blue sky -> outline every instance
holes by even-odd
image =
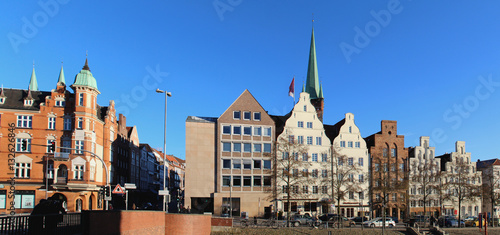
[[[398,120],[398,134],[405,135],[405,146],[416,146],[419,136],[430,136],[437,154],[454,151],[454,143],[458,140],[466,141],[466,151],[471,152],[474,160],[496,158],[500,129],[498,104],[500,100],[500,1],[477,1],[384,0],[376,1],[292,1],[234,0],[198,1],[96,1],[43,0],[37,1],[1,1],[0,58],[1,84],[8,88],[27,88],[34,60],[40,90],[54,90],[62,61],[67,81],[70,85],[84,63],[87,49],[90,68],[101,92],[97,102],[105,107],[111,99],[116,101],[118,110],[127,115],[127,125],[137,125],[141,142],[163,148],[163,119],[164,97],[153,90],[157,88],[169,90],[173,96],[168,100],[167,153],[185,159],[185,120],[189,115],[217,117],[247,88],[270,114],[283,115],[290,111],[293,101],[287,94],[292,77],[296,77],[296,91],[300,90],[306,75],[313,12],[319,75],[325,95],[325,124],[334,124],[343,118],[346,112],[353,112],[363,137],[380,131],[380,120]]]

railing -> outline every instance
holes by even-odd
[[[39,215],[11,216],[0,217],[0,234],[4,235],[11,234],[81,234],[83,230],[81,220],[81,213],[74,213],[70,214],[61,214]]]

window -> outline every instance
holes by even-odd
[[[346,145],[345,146],[345,141],[340,141],[340,147],[345,147]]]
[[[83,180],[84,169],[84,165],[74,165],[73,172],[73,178],[77,180]]]
[[[318,186],[314,186],[312,187],[313,191],[313,194],[318,194]]]
[[[317,169],[313,169],[312,172],[312,177],[317,178],[318,178],[318,170]]]
[[[243,168],[246,169],[251,169],[252,161],[253,160],[248,159],[244,159],[243,162]]]
[[[83,129],[83,118],[79,117],[81,118],[78,118],[77,127],[79,129]]]
[[[55,124],[56,118],[54,117],[49,117],[48,120],[48,129],[53,129],[51,130],[55,129]]]
[[[241,152],[241,143],[233,143],[233,152]]]
[[[322,137],[316,137],[316,145],[322,145]]]
[[[354,192],[349,192],[348,195],[349,195],[349,199],[354,199]]]
[[[223,128],[223,134],[227,134],[230,135],[231,133],[231,126],[229,125],[224,125]]]
[[[47,178],[49,179],[53,179],[54,177],[54,163],[53,161],[49,161],[48,165],[47,166]]]
[[[243,118],[245,120],[250,120],[251,118],[251,112],[247,111],[244,111],[243,114],[244,115]]]
[[[380,168],[380,164],[379,163],[375,163],[374,165],[374,169],[377,173],[378,172]]]
[[[298,126],[299,128],[303,128],[304,127],[303,122],[304,121],[298,121]]]
[[[307,145],[312,145],[313,143],[313,137],[312,136],[308,136],[307,139]]]
[[[348,181],[350,182],[354,182],[354,175],[353,174],[349,174],[348,177]]]
[[[71,148],[71,141],[69,140],[64,140],[62,141],[63,147],[67,148]],[[62,151],[60,152],[70,153],[71,150],[67,149],[62,149]]]
[[[300,144],[304,144],[304,140],[303,136],[297,136],[297,143]]]
[[[395,164],[391,164],[391,171],[394,172],[395,172],[396,168]]]
[[[83,150],[83,142],[84,141],[78,140],[76,141],[75,142],[75,149],[78,149],[76,150],[75,150],[75,154],[83,154],[83,152],[79,150]]]
[[[353,147],[353,142],[351,141],[348,142],[348,147],[351,148]]]
[[[22,115],[18,115],[17,118],[17,127],[26,128],[32,128],[32,116]]]
[[[312,161],[314,162],[318,162],[318,154],[317,153],[313,153],[312,156]]]
[[[233,119],[241,119],[241,112],[239,111],[233,111]]]
[[[61,100],[56,100],[55,102],[55,106],[58,107],[64,107],[65,105],[65,101]]]
[[[261,136],[262,134],[262,128],[260,127],[254,127],[254,136]]]
[[[307,128],[313,128],[313,123],[311,122],[307,122]]]
[[[241,126],[234,126],[233,129],[233,134],[236,135],[241,135]]]
[[[25,99],[24,101],[24,105],[26,106],[30,106],[33,105],[33,99]]]
[[[289,135],[289,143],[293,144],[294,142],[294,135]]]
[[[261,147],[262,149],[262,145],[260,144],[254,144],[254,151],[252,152],[261,152],[262,151]]]
[[[353,164],[353,158],[348,158],[348,165],[352,166]]]
[[[229,159],[223,159],[223,168],[226,169],[231,169],[231,160]]]
[[[64,130],[71,130],[72,128],[72,122],[71,118],[64,118]]]
[[[251,135],[252,133],[252,127],[245,127],[243,128],[244,132],[244,135]]]
[[[322,162],[327,162],[328,161],[327,156],[327,154],[321,154],[322,158]]]
[[[322,186],[322,194],[327,194],[328,192],[328,187],[326,186]]]
[[[271,144],[267,143],[265,143],[264,146],[264,153],[271,153]]]
[[[25,139],[17,138],[16,141],[16,152],[31,152],[31,139]],[[22,148],[22,143],[25,142],[26,142],[26,148],[24,151]]]
[[[79,95],[79,104],[77,105],[82,106],[84,105],[84,95],[85,94],[81,93]]]
[[[358,161],[359,166],[363,166],[364,164],[363,158],[359,158]]]
[[[399,165],[399,169],[400,171],[404,171],[405,164],[404,163],[400,163]]]
[[[243,179],[243,186],[245,187],[249,187],[251,186],[252,178],[251,176],[244,176]]]
[[[47,148],[46,152],[49,153],[53,153],[53,151],[51,149],[51,144],[56,142],[54,141],[56,140],[47,140]]]
[[[305,111],[307,111],[307,106],[305,104],[303,107],[303,111],[307,112]]]
[[[360,183],[363,183],[364,181],[364,175],[363,174],[359,174],[359,178],[358,178]]]
[[[233,169],[241,169],[241,159],[233,159]]]
[[[272,130],[270,126],[269,128],[265,128],[264,131],[264,136],[269,136],[270,138],[271,134],[271,130]]]
[[[231,180],[231,176],[222,176],[223,178],[222,177],[223,186],[229,187],[230,185]]]
[[[261,113],[259,112],[255,112],[253,113],[254,115],[254,120],[256,121],[260,121],[261,119]]]
[[[251,144],[249,143],[243,143],[243,149],[244,147],[243,151],[246,152],[251,152]]]
[[[364,199],[364,193],[363,192],[359,192],[358,195],[359,199]]]
[[[329,171],[326,170],[322,170],[322,174],[321,174],[323,178],[326,178],[328,174],[327,172]]]
[[[30,178],[31,164],[32,163],[16,163],[15,166],[15,177],[18,178]]]
[[[396,157],[397,156],[397,152],[395,148],[391,148],[391,157]]]
[[[309,194],[308,187],[308,186],[303,186],[303,193],[307,194],[308,192]]]
[[[397,193],[393,193],[392,196],[392,201],[397,201]]]
[[[305,153],[303,155],[303,161],[308,161],[308,155],[309,154]]]
[[[256,159],[252,161],[254,161],[254,169],[261,169],[262,166],[261,165],[262,161],[260,159]]]
[[[360,142],[358,141],[356,142],[355,143],[355,148],[360,148]]]
[[[233,176],[233,186],[236,187],[241,187],[241,176]]]
[[[231,152],[231,143],[225,142],[222,143],[223,147],[222,145],[223,149],[223,152]]]
[[[266,187],[270,187],[271,185],[271,176],[264,176],[264,186]]]
[[[264,169],[271,169],[271,160],[264,160]]]
[[[387,157],[388,155],[388,149],[387,148],[383,148],[383,157]]]
[[[253,176],[253,185],[256,186],[262,186],[261,176]]]

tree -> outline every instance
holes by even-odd
[[[424,210],[424,219],[427,214],[427,205],[430,205],[432,201],[438,200],[439,196],[438,192],[440,181],[440,167],[435,161],[427,162],[421,162],[414,159],[411,164],[410,169],[410,176],[409,176],[412,187],[410,190],[410,199],[417,202],[422,202]]]
[[[330,167],[330,171],[329,178],[323,178],[322,185],[326,185],[330,187],[331,191],[331,197],[337,204],[337,214],[340,215],[340,206],[342,201],[348,197],[349,193],[360,192],[361,190],[360,184],[359,180],[355,180],[355,176],[359,175],[362,169],[359,165],[359,163],[354,161],[354,158],[341,154],[339,149],[333,146],[331,148],[331,158],[329,159],[330,165],[324,165],[325,168]],[[341,223],[337,220],[337,224],[340,228]],[[339,215],[338,220],[342,219]]]
[[[473,202],[478,200],[481,195],[481,190],[480,186],[475,185],[475,181],[477,176],[474,171],[472,166],[461,158],[457,158],[454,162],[455,164],[450,166],[449,171],[444,176],[446,193],[445,197],[449,200],[454,202],[458,202],[458,209],[459,221],[462,217],[461,210],[462,203],[467,202]],[[480,177],[476,179],[480,181]],[[471,179],[473,180],[471,184]]]
[[[274,176],[273,179],[273,189],[271,193],[271,197],[276,200],[281,196],[283,197],[287,207],[287,224],[289,224],[291,213],[291,203],[293,199],[297,199],[304,196],[304,192],[301,187],[310,185],[314,180],[309,176],[309,172],[304,171],[300,174],[299,169],[307,169],[312,164],[308,161],[304,161],[304,157],[308,158],[308,146],[294,142],[293,135],[289,135],[287,140],[284,136],[279,137],[276,143],[276,150],[273,159]]]
[[[491,168],[482,171],[483,177],[482,191],[485,201],[487,200],[491,205],[491,210],[493,219],[495,214],[494,211],[496,205],[497,207],[500,203],[500,190],[499,192],[500,184],[500,176],[499,171],[494,171],[494,166],[491,166]],[[495,225],[494,221],[493,223],[492,222],[493,226]]]

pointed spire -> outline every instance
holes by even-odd
[[[316,57],[315,43],[314,34],[314,27],[312,30],[310,49],[308,68],[306,84],[306,87],[305,91],[310,94],[311,99],[315,99],[319,98],[319,88],[320,90],[319,84],[318,73]]]
[[[28,88],[28,94],[26,98],[26,99],[31,100],[33,99],[31,92],[30,88],[29,90]]]
[[[84,68],[83,66],[82,70],[86,70],[90,71],[88,64],[88,60],[86,57]]]
[[[2,84],[0,92],[0,97],[5,97],[3,86],[3,84]]]
[[[39,90],[38,87],[35,71],[34,65],[33,64],[33,68],[31,77],[29,85],[29,90],[37,91]]]
[[[318,98],[324,98],[323,95],[322,83],[320,86]]]
[[[59,86],[65,86],[65,78],[63,69],[63,65],[61,65],[61,68],[57,84]]]
[[[303,82],[302,91],[303,92],[305,92],[305,84]]]

